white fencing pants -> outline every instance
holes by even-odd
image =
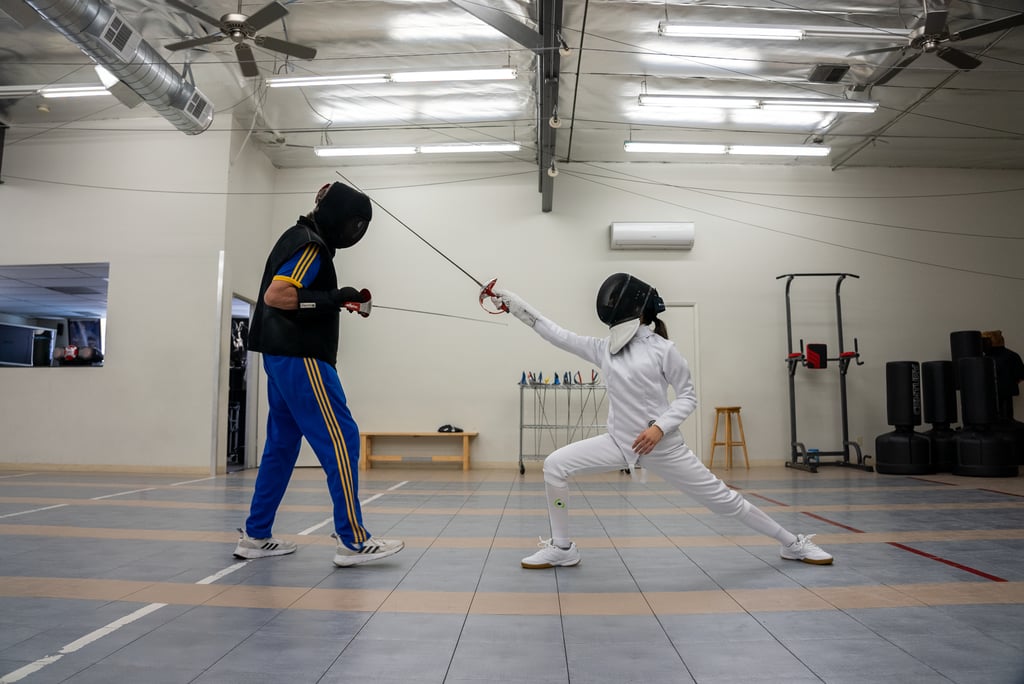
[[[797,537],[785,529],[736,491],[731,489],[704,466],[687,445],[683,444],[661,449],[657,448],[649,454],[642,456],[642,466],[693,498],[713,512],[735,518],[752,529],[775,539],[785,546],[795,541]],[[604,434],[560,447],[545,459],[543,466],[553,544],[568,543],[568,480],[572,475],[617,470],[626,466],[626,459],[635,460],[637,454],[630,452],[624,454],[610,435]]]

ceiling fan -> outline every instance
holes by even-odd
[[[1019,13],[973,26],[956,32],[950,32],[947,24],[948,10],[944,5],[937,9],[934,0],[925,0],[925,13],[923,19],[911,34],[907,44],[854,52],[848,56],[859,56],[899,51],[904,53],[903,58],[880,76],[872,85],[883,85],[892,79],[923,54],[932,53],[957,68],[963,70],[972,70],[981,64],[980,60],[956,48],[946,45],[946,43],[967,40],[991,33],[1008,29],[1024,24],[1024,13]]]
[[[297,58],[311,60],[316,56],[316,50],[310,47],[268,36],[259,35],[258,31],[288,14],[288,10],[276,1],[272,1],[248,17],[241,13],[241,0],[239,0],[239,9],[237,13],[228,13],[217,19],[194,7],[180,0],[166,0],[169,4],[200,19],[203,23],[218,29],[215,33],[202,37],[185,40],[164,46],[172,51],[196,47],[230,38],[235,44],[234,48],[243,76],[254,77],[260,74],[253,55],[252,49],[247,41],[251,41],[257,46]]]

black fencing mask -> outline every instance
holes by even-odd
[[[365,233],[372,216],[372,208],[370,200],[366,195],[340,182],[335,182],[322,188],[317,196],[317,204],[311,215],[327,245],[337,250],[350,247],[358,242]]]
[[[596,305],[598,318],[610,327],[629,320],[638,319],[646,313],[649,320],[659,313],[665,311],[665,304],[656,289],[631,275],[624,273],[617,273],[607,278],[599,289]]]

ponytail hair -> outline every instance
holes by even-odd
[[[669,339],[667,327],[663,321],[655,314],[649,318],[647,314],[646,314],[640,318],[644,325],[649,325],[653,323],[654,327],[654,332],[665,339]]]

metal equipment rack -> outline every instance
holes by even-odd
[[[573,442],[598,435],[606,431],[606,386],[595,384],[520,384],[520,412],[519,467],[520,475],[525,472],[524,460],[541,460],[554,450]]]
[[[786,278],[786,307],[788,354],[786,359],[788,370],[791,439],[791,455],[785,466],[815,473],[819,466],[832,465],[851,467],[871,472],[875,469],[865,462],[872,457],[863,455],[859,444],[849,440],[846,376],[851,362],[862,365],[857,341],[854,337],[854,351],[845,351],[840,293],[841,284],[847,277],[860,278],[853,273],[792,273],[778,276],[776,280]],[[836,277],[835,300],[838,343],[838,356],[821,360],[838,362],[839,374],[840,404],[842,435],[842,445],[841,449],[823,451],[815,449],[810,450],[797,438],[797,432],[795,372],[798,366],[808,366],[808,360],[805,354],[803,340],[800,340],[800,351],[794,351],[790,293],[792,282],[797,277]],[[822,456],[839,456],[839,460],[821,460]],[[855,460],[851,460],[851,448],[855,453]]]

